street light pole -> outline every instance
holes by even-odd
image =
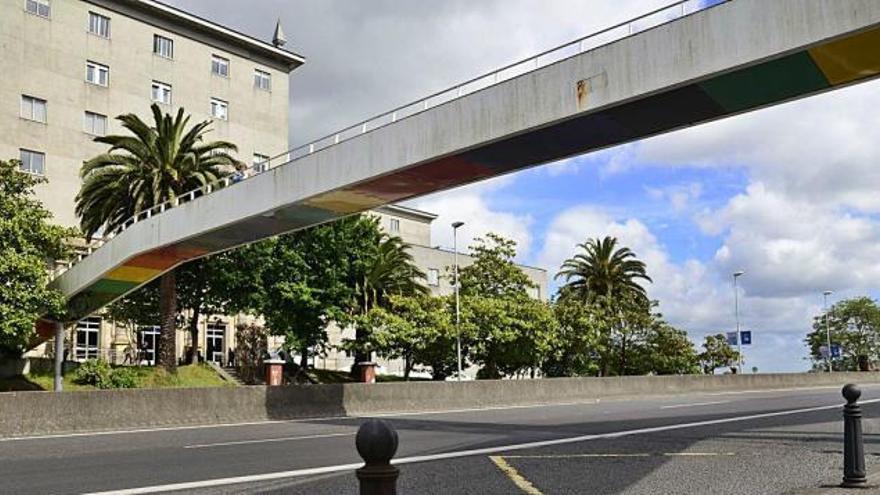
[[[738,300],[738,290],[737,279],[745,273],[741,270],[733,273],[735,300],[735,311],[736,327],[737,343],[739,358],[739,366],[738,372],[742,374],[743,368],[743,358],[740,325],[739,321]]]
[[[832,358],[831,353],[831,346],[830,329],[828,319],[828,311],[827,300],[828,296],[834,293],[830,290],[825,290],[823,293],[823,297],[824,317],[826,330],[827,348],[827,355],[826,360],[828,368],[828,372],[831,373],[833,372]]]
[[[462,362],[461,343],[460,320],[459,268],[458,264],[457,231],[464,223],[459,221],[452,223],[454,242],[454,282],[455,304],[456,345],[457,357],[457,380],[461,382],[462,374]]]

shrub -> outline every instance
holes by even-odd
[[[136,388],[138,385],[138,375],[136,370],[129,368],[122,367],[112,368],[106,361],[97,359],[89,359],[80,365],[74,372],[73,377],[73,381],[78,384],[85,385],[91,385],[100,389],[123,388]]]
[[[90,359],[81,364],[74,372],[73,377],[73,381],[78,384],[85,385],[91,385],[100,388],[109,388],[111,369],[108,363],[104,360]]]
[[[138,385],[138,373],[134,369],[122,367],[112,369],[109,378],[109,388],[136,388]]]

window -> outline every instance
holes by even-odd
[[[269,169],[269,161],[270,157],[266,155],[255,153],[253,156],[253,163],[254,169],[256,173],[260,173],[264,172]]]
[[[25,95],[21,95],[21,117],[30,120],[43,123],[46,123],[47,115],[47,102],[41,99]]]
[[[173,59],[173,40],[164,37],[159,35],[154,35],[153,52],[158,55],[169,59]]]
[[[152,101],[168,105],[170,105],[172,101],[172,89],[170,85],[153,80],[152,84],[151,95]]]
[[[254,74],[254,86],[260,89],[267,90],[267,91],[271,89],[271,75],[267,72],[255,69]]]
[[[211,98],[210,105],[211,103],[211,114],[214,118],[224,120],[228,120],[228,102],[215,98]]]
[[[25,0],[25,7],[27,12],[33,14],[43,17],[48,18],[50,15],[50,0]]]
[[[389,220],[389,228],[390,232],[394,233],[398,233],[400,230],[400,220],[398,219],[392,218],[390,219]]]
[[[84,131],[87,133],[98,136],[105,136],[107,129],[107,116],[87,111],[84,113]]]
[[[106,38],[110,38],[110,18],[93,12],[89,12],[89,33]]]
[[[229,60],[225,58],[214,55],[212,57],[212,61],[211,70],[213,74],[225,77],[229,77]]]
[[[86,80],[91,83],[105,87],[109,85],[109,67],[95,62],[88,61],[87,63]]]
[[[76,335],[75,356],[77,360],[82,361],[89,359],[95,359],[99,357],[99,335],[101,323],[101,318],[97,317],[89,317],[77,322]]]
[[[426,277],[428,285],[433,286],[439,286],[439,270],[435,268],[429,268],[427,272]]]
[[[20,162],[21,160],[20,170],[29,173],[37,175],[44,175],[45,169],[45,154],[43,153],[24,149],[20,149]]]

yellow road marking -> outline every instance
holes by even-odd
[[[524,493],[528,495],[544,495],[539,490],[526,479],[513,467],[500,456],[489,456],[489,459],[493,461],[500,470]]]

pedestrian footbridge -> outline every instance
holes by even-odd
[[[81,258],[52,282],[68,299],[71,320],[85,316],[184,262],[269,237],[337,219],[343,216],[576,155],[820,93],[876,77],[880,71],[880,3],[875,0],[688,0],[525,60],[364,122],[275,158],[238,183],[219,182],[134,217],[123,228],[106,236],[101,246]]]

